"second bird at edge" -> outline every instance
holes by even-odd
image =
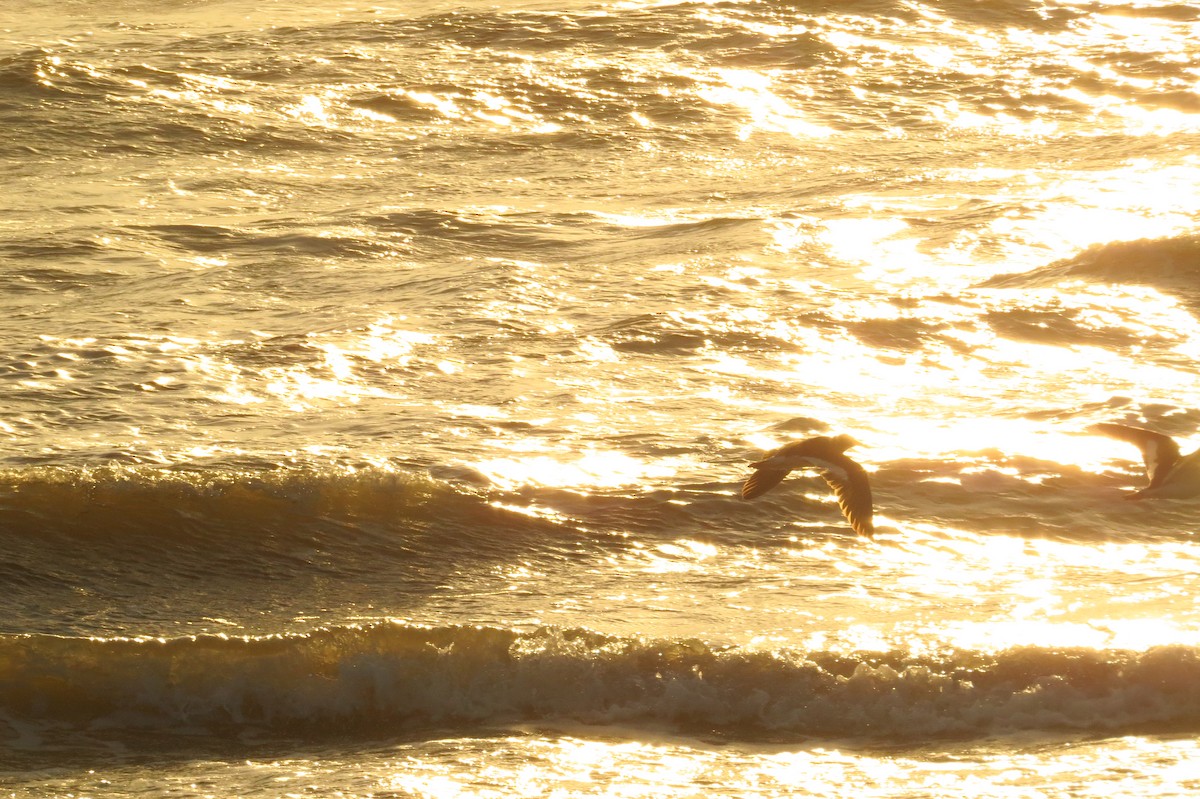
[[[1182,456],[1178,445],[1170,436],[1142,428],[1113,423],[1100,423],[1092,426],[1091,431],[1134,444],[1140,450],[1149,481],[1147,485],[1125,498],[1132,500],[1159,498],[1188,498],[1200,495],[1200,450]]]

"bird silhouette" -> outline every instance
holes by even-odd
[[[763,459],[751,464],[755,471],[743,484],[741,492],[742,499],[749,500],[759,497],[777,485],[794,469],[817,469],[833,491],[844,516],[856,533],[869,536],[874,533],[872,496],[868,476],[863,467],[844,454],[846,450],[860,443],[847,434],[835,436],[820,436],[792,442],[767,453]]]

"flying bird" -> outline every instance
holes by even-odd
[[[742,485],[741,496],[745,501],[757,498],[779,484],[788,473],[797,469],[817,469],[833,491],[844,516],[857,534],[871,536],[874,531],[872,520],[873,512],[871,490],[867,474],[863,467],[845,455],[845,450],[860,443],[848,435],[842,434],[833,437],[821,436],[792,442],[770,452],[761,460],[750,465],[756,470]]]
[[[1091,426],[1092,431],[1133,444],[1141,451],[1149,482],[1145,487],[1125,498],[1132,500],[1155,498],[1186,498],[1200,495],[1200,450],[1182,456],[1177,444],[1170,436],[1141,428],[1112,423],[1101,423]]]

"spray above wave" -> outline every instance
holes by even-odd
[[[969,737],[1016,731],[1081,730],[1110,733],[1147,729],[1200,730],[1200,655],[1188,647],[1169,647],[1140,652],[1022,648],[994,653],[952,652],[941,655],[767,651],[715,647],[693,640],[658,640],[605,636],[578,629],[543,628],[532,632],[473,627],[423,627],[386,623],[363,627],[339,627],[296,636],[238,639],[214,637],[132,641],[21,636],[0,638],[0,715],[30,741],[51,726],[223,734],[245,728],[290,735],[388,734],[461,724],[578,723],[641,725],[749,739]]]

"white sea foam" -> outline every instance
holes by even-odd
[[[1026,648],[990,653],[964,651],[921,657],[899,653],[760,652],[707,646],[697,641],[617,638],[577,630],[546,628],[527,634],[479,627],[427,628],[391,623],[276,638],[242,639],[207,637],[167,640],[74,640],[40,637],[4,638],[5,686],[2,712],[14,722],[128,730],[180,728],[219,734],[261,727],[282,734],[376,733],[463,725],[606,724],[714,734],[733,740],[871,739],[881,742],[1070,730],[1109,734],[1148,729],[1193,730],[1200,724],[1200,658],[1192,647],[1164,647],[1143,652]]]

